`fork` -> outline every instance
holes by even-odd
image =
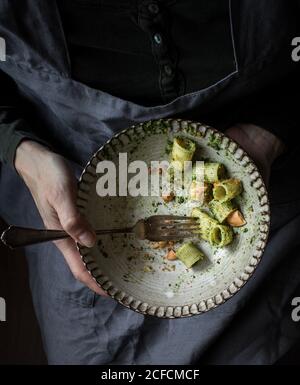
[[[174,241],[193,236],[199,229],[199,225],[196,218],[183,216],[161,215],[155,215],[147,218],[139,220],[134,226],[124,228],[106,229],[98,229],[95,231],[96,235],[100,235],[122,233],[132,233],[139,239],[146,239],[152,241]],[[12,225],[2,233],[1,240],[4,244],[12,249],[44,242],[68,238],[69,234],[62,230],[52,230],[34,229],[14,226]]]

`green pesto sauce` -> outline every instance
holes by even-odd
[[[221,149],[221,138],[216,137],[213,135],[211,135],[209,139],[208,146],[212,147],[213,148],[218,151]]]

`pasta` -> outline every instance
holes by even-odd
[[[193,170],[192,179],[195,180],[197,175],[204,176],[204,180],[208,183],[212,183],[217,182],[225,178],[226,172],[226,170],[223,164],[215,162],[202,162],[202,164],[199,162],[193,166]]]
[[[198,218],[199,220],[199,233],[202,239],[207,240],[205,241],[210,241],[210,235],[211,229],[218,225],[218,222],[210,216],[200,208],[194,208],[192,211],[191,215]]]
[[[232,242],[233,236],[232,229],[228,226],[219,224],[216,220],[211,217],[205,212],[198,208],[194,208],[192,211],[192,216],[199,218],[199,233],[201,238],[209,242],[211,245],[220,247],[225,246]]]
[[[206,182],[212,183],[217,182],[225,178],[225,168],[223,164],[214,162],[205,162],[204,167],[204,178]]]
[[[218,224],[218,225],[212,228],[210,234],[210,238],[209,240],[212,246],[222,247],[227,245],[231,243],[233,239],[233,234],[232,230],[229,226],[223,225]]]
[[[173,183],[177,178],[181,179],[182,172],[185,166],[184,162],[192,160],[194,153],[196,149],[196,143],[191,140],[187,138],[180,137],[176,137],[173,141],[172,151],[171,156],[171,161],[167,170],[167,177],[168,181]],[[177,174],[179,171],[180,175]]]
[[[191,242],[186,242],[188,243],[184,243],[176,252],[176,255],[178,259],[182,261],[186,266],[188,268],[192,267],[195,263],[204,258],[204,254]]]
[[[213,198],[221,202],[225,202],[229,200],[231,200],[237,196],[242,192],[242,185],[241,181],[235,178],[230,178],[232,179],[229,179],[218,182],[215,183],[213,189]]]
[[[188,198],[193,201],[197,201],[202,205],[206,205],[210,212],[204,211],[200,206],[193,209],[191,215],[198,219],[199,227],[196,231],[200,238],[208,242],[215,247],[223,247],[229,245],[233,240],[234,233],[232,228],[242,226],[246,224],[244,217],[234,202],[234,198],[241,194],[243,187],[241,181],[236,178],[229,178],[225,167],[222,163],[211,161],[206,161],[194,162],[191,170],[184,168],[186,161],[192,161],[196,148],[195,142],[185,137],[176,137],[173,141],[170,164],[167,170],[167,179],[175,185],[176,183],[182,186],[182,180],[183,172],[189,171],[192,180],[188,192]],[[169,248],[167,259],[171,261],[177,258],[189,268],[204,258],[204,254],[200,251],[196,245],[191,242],[186,242],[175,251]],[[164,201],[171,201],[171,196],[167,197],[163,196]]]
[[[221,202],[217,200],[211,200],[208,205],[213,215],[217,220],[218,222],[223,223],[227,219],[229,215],[235,211],[236,211],[236,207],[234,205],[231,201]]]
[[[182,166],[183,168],[185,160],[186,161],[191,161],[193,157],[196,147],[195,142],[187,138],[180,137],[176,137],[173,142],[172,155],[172,159],[173,163],[175,160],[175,165],[178,164]]]

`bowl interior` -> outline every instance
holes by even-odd
[[[229,246],[222,248],[215,248],[198,238],[192,239],[206,255],[206,259],[189,270],[179,261],[168,261],[165,257],[166,249],[151,249],[149,241],[136,239],[133,235],[107,235],[98,237],[98,243],[91,250],[80,246],[80,251],[87,266],[99,284],[119,301],[132,309],[146,313],[169,317],[197,314],[223,302],[240,288],[251,275],[260,259],[267,237],[269,225],[269,212],[268,201],[264,185],[256,168],[246,154],[233,142],[212,128],[199,124],[174,120],[168,120],[142,124],[121,133],[104,146],[92,159],[82,176],[78,194],[78,207],[95,228],[114,228],[131,226],[139,219],[158,214],[189,215],[193,207],[199,206],[196,202],[187,201],[183,203],[176,200],[166,204],[158,197],[127,196],[99,197],[96,191],[96,187],[99,176],[96,169],[99,161],[106,159],[118,164],[119,153],[127,153],[129,163],[135,160],[142,160],[148,162],[169,159],[167,151],[169,141],[177,134],[193,139],[197,144],[196,160],[206,159],[223,163],[227,169],[230,176],[240,179],[243,183],[244,191],[237,201],[247,221],[246,226],[234,229],[234,241]],[[128,175],[129,181],[133,175]]]

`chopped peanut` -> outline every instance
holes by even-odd
[[[172,192],[168,195],[162,195],[162,199],[166,202],[169,202],[173,200],[174,199],[174,195]]]
[[[227,218],[227,223],[233,227],[240,227],[245,225],[246,224],[246,220],[244,219],[243,214],[238,210],[236,210],[230,214]]]
[[[174,260],[176,260],[177,259],[175,251],[173,249],[169,249],[168,253],[166,254],[166,258],[171,261]]]

